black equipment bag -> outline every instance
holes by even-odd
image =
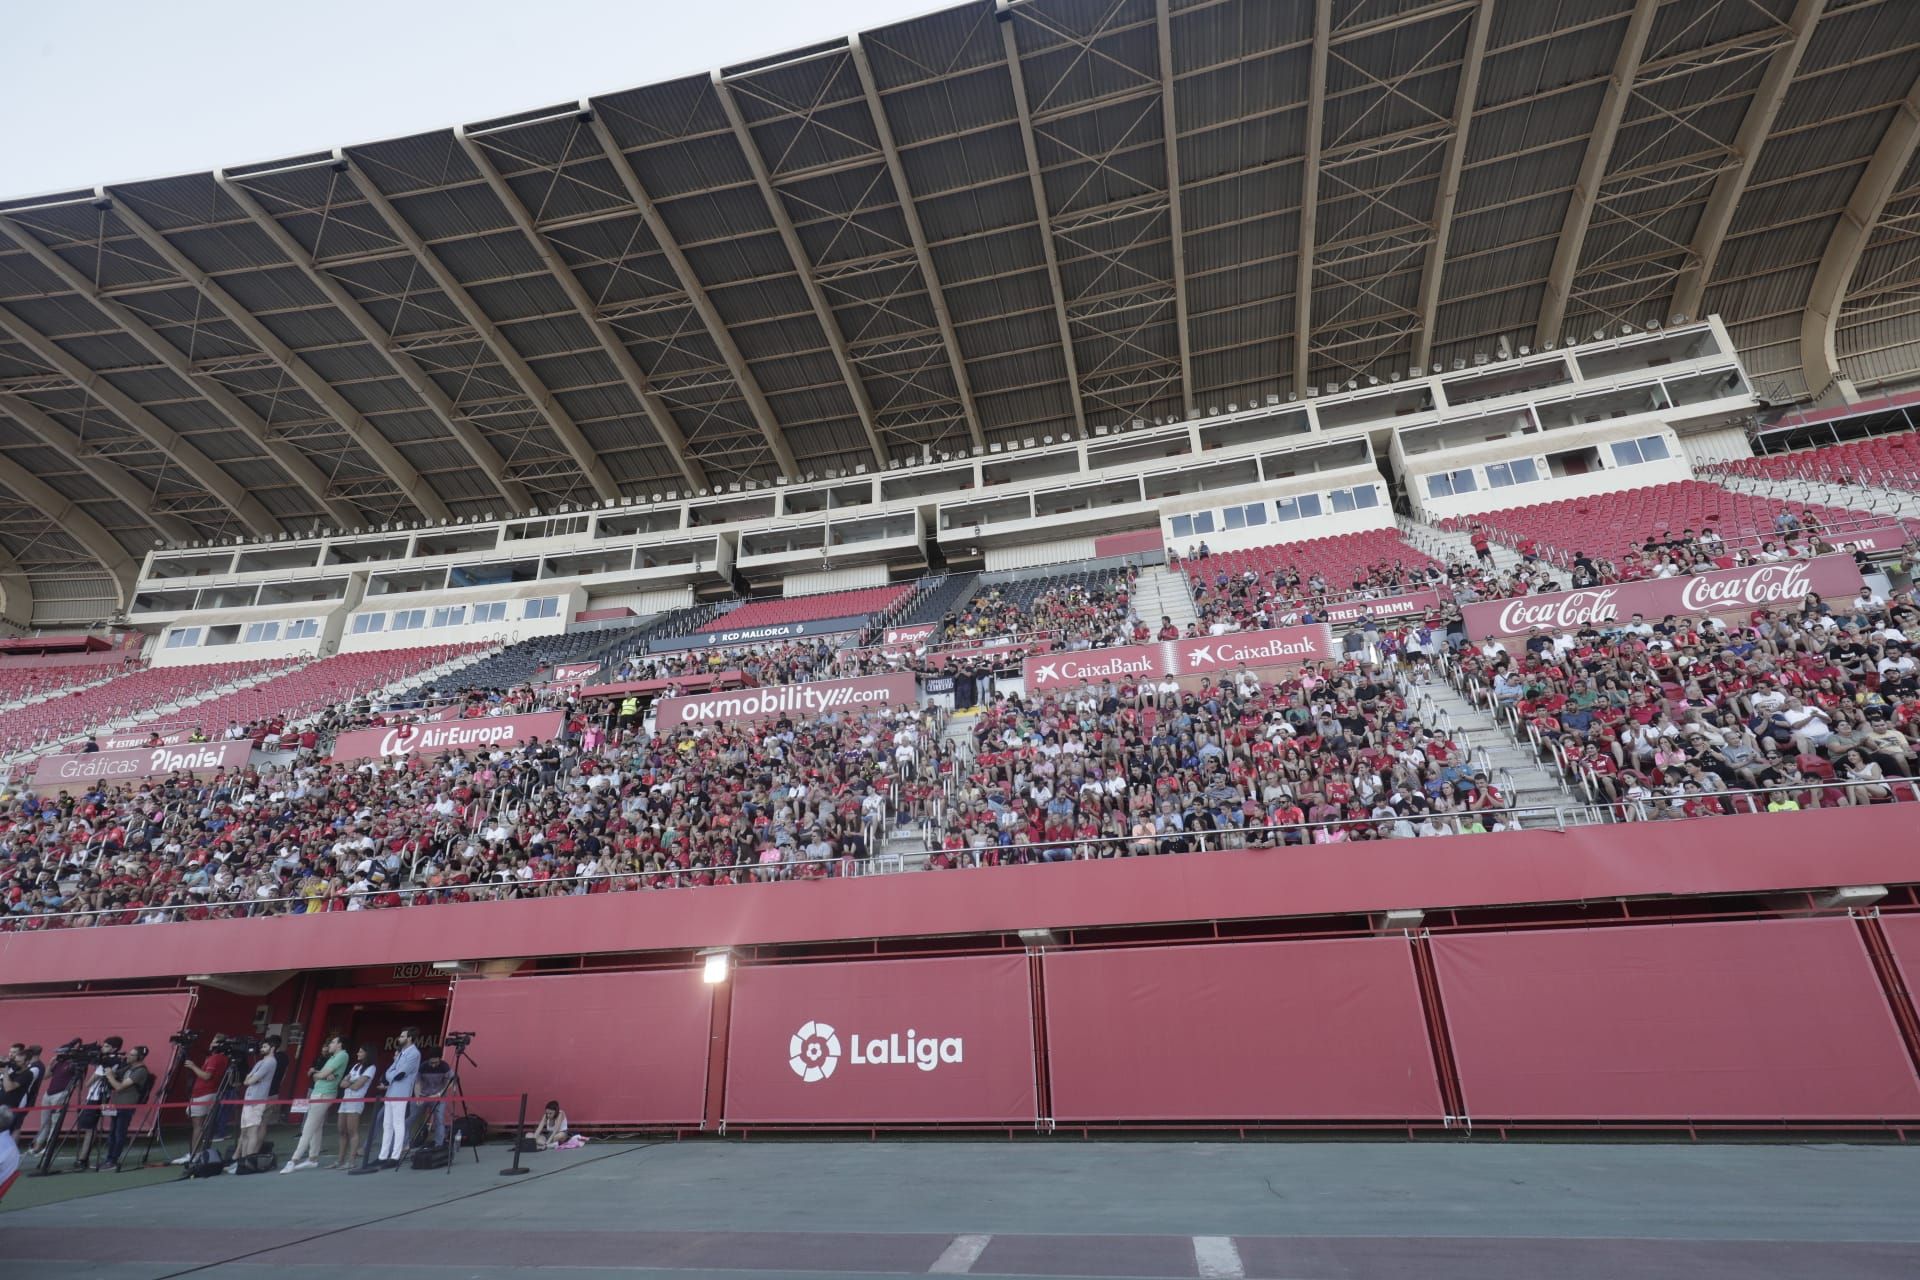
[[[198,1179],[219,1174],[225,1169],[227,1161],[212,1146],[200,1151],[189,1167],[189,1175]]]
[[[488,1122],[479,1115],[467,1114],[459,1117],[452,1124],[462,1146],[471,1147],[483,1144],[489,1136]]]
[[[235,1162],[238,1173],[243,1174],[269,1173],[274,1171],[275,1163],[273,1143],[265,1143],[261,1150],[251,1155],[239,1158]]]
[[[416,1170],[444,1169],[450,1163],[452,1152],[450,1146],[442,1145],[417,1150],[412,1156],[411,1167]]]

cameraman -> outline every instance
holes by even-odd
[[[83,1042],[76,1037],[60,1047],[46,1080],[45,1104],[50,1110],[41,1116],[32,1150],[33,1154],[41,1154],[54,1139],[55,1121],[68,1099],[70,1092],[83,1071],[82,1065],[72,1054]]]
[[[75,1121],[75,1128],[82,1136],[82,1142],[73,1167],[77,1170],[88,1169],[102,1108],[111,1093],[106,1078],[106,1067],[120,1061],[124,1038],[116,1035],[105,1038],[100,1044],[98,1056],[83,1069],[82,1107]],[[84,1053],[88,1047],[82,1044],[78,1049]]]
[[[227,1166],[227,1172],[237,1174],[241,1161],[259,1151],[263,1143],[266,1125],[267,1101],[272,1095],[273,1083],[280,1067],[277,1056],[281,1043],[280,1036],[270,1035],[265,1038],[260,1047],[260,1056],[247,1075],[244,1090],[245,1105],[241,1108],[240,1135],[233,1163]]]
[[[187,1153],[171,1162],[177,1165],[187,1164],[195,1151],[199,1150],[208,1128],[214,1101],[228,1072],[230,1062],[226,1049],[225,1036],[216,1036],[211,1042],[208,1056],[198,1066],[189,1060],[183,1064],[197,1082],[191,1089],[188,1110],[191,1126],[191,1135]]]
[[[121,1171],[120,1160],[128,1144],[129,1134],[136,1110],[146,1101],[153,1082],[152,1071],[144,1065],[148,1054],[148,1046],[138,1045],[129,1052],[124,1059],[108,1067],[104,1073],[110,1093],[110,1135],[104,1168],[110,1167],[116,1172]]]

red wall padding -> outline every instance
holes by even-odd
[[[1054,1115],[1059,1120],[1304,1120],[1439,1119],[1443,1111],[1408,942],[1403,937],[1256,943],[1055,953],[1045,958],[1047,1040]]]
[[[480,1065],[467,1067],[461,1082],[471,1094],[529,1094],[529,1126],[549,1098],[559,1100],[571,1121],[578,1124],[697,1125],[703,1117],[711,996],[697,969],[480,980],[467,978],[454,983],[447,1028],[477,1033],[471,1051]],[[513,1121],[517,1102],[474,1103],[474,1109],[496,1123]]]
[[[1892,951],[1909,997],[1915,1007],[1916,1013],[1920,1013],[1920,914],[1882,915],[1880,924]]]
[[[184,1026],[193,996],[186,991],[136,995],[82,995],[55,997],[0,999],[0,1055],[14,1042],[42,1045],[45,1060],[51,1069],[55,1048],[75,1037],[96,1042],[110,1035],[121,1035],[127,1048],[144,1043],[150,1050],[148,1064],[156,1079],[153,1102],[158,1103],[158,1082],[167,1070],[174,1050],[167,1038]],[[144,1114],[135,1117],[136,1130],[146,1127],[151,1116]],[[38,1116],[28,1120],[27,1129],[37,1130]],[[70,1112],[66,1122],[70,1128],[75,1116]]]
[[[1027,959],[1014,955],[744,967],[734,971],[725,1109],[727,1123],[946,1123],[1035,1121],[1036,1097],[1032,1003]],[[960,1061],[935,1061],[930,1070],[911,1062],[860,1062],[875,1041],[897,1042],[905,1055],[909,1032],[918,1040],[955,1041]],[[804,1068],[823,1070],[835,1046],[839,1052],[830,1072],[808,1081],[792,1063],[798,1053]],[[808,1023],[815,1029],[808,1042],[795,1043]]]
[[[1828,918],[1436,936],[1432,945],[1467,1110],[1474,1119],[1869,1120],[1920,1117],[1920,1088],[1854,922]]]

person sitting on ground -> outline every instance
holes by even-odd
[[[543,1151],[556,1149],[569,1142],[572,1137],[569,1130],[567,1117],[557,1100],[549,1100],[532,1136],[536,1150]]]

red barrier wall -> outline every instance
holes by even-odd
[[[1440,1120],[1443,1110],[1407,939],[1395,937],[1049,953],[1045,960],[1046,1025],[1053,1114],[1059,1120]]]
[[[834,882],[571,896],[538,900],[165,925],[138,930],[138,945],[122,944],[119,932],[87,929],[0,932],[0,984],[54,983],[236,971],[329,969],[341,964],[382,965],[500,957],[591,954],[878,937],[921,937],[1183,921],[1517,903],[1535,903],[1920,882],[1920,841],[1913,840],[1911,807],[1897,805],[1551,831],[1210,854],[856,878]]]
[[[1433,937],[1433,951],[1468,1115],[1483,1123],[1495,1119],[1877,1120],[1920,1116],[1920,1087],[1853,921],[1825,918]]]
[[[173,1049],[167,1039],[184,1026],[193,996],[186,991],[136,995],[109,995],[0,999],[0,1055],[13,1042],[42,1045],[44,1058],[50,1070],[56,1047],[76,1037],[86,1041],[98,1041],[109,1035],[121,1035],[127,1048],[142,1044],[149,1047],[148,1065],[156,1080],[152,1102],[158,1103],[159,1082],[169,1066]],[[148,1108],[135,1117],[136,1132],[149,1122]],[[37,1131],[38,1117],[28,1119],[27,1129]],[[69,1113],[66,1124],[71,1127],[74,1117]]]
[[[490,1094],[537,1090],[528,1100],[530,1127],[548,1098],[559,1099],[572,1123],[694,1126],[703,1118],[711,993],[694,969],[483,980],[465,978],[454,983],[447,1028],[478,1033],[472,1050],[480,1065],[468,1067],[461,1080],[467,1093]],[[511,1123],[517,1102],[477,1102],[474,1109],[494,1123]]]
[[[1916,1013],[1920,1015],[1920,914],[1883,915],[1880,920],[1880,926],[1889,944],[1910,1000],[1914,1005]]]
[[[972,957],[748,967],[734,971],[725,1112],[727,1123],[909,1123],[1034,1122],[1037,1112],[1029,965],[1023,954]]]

